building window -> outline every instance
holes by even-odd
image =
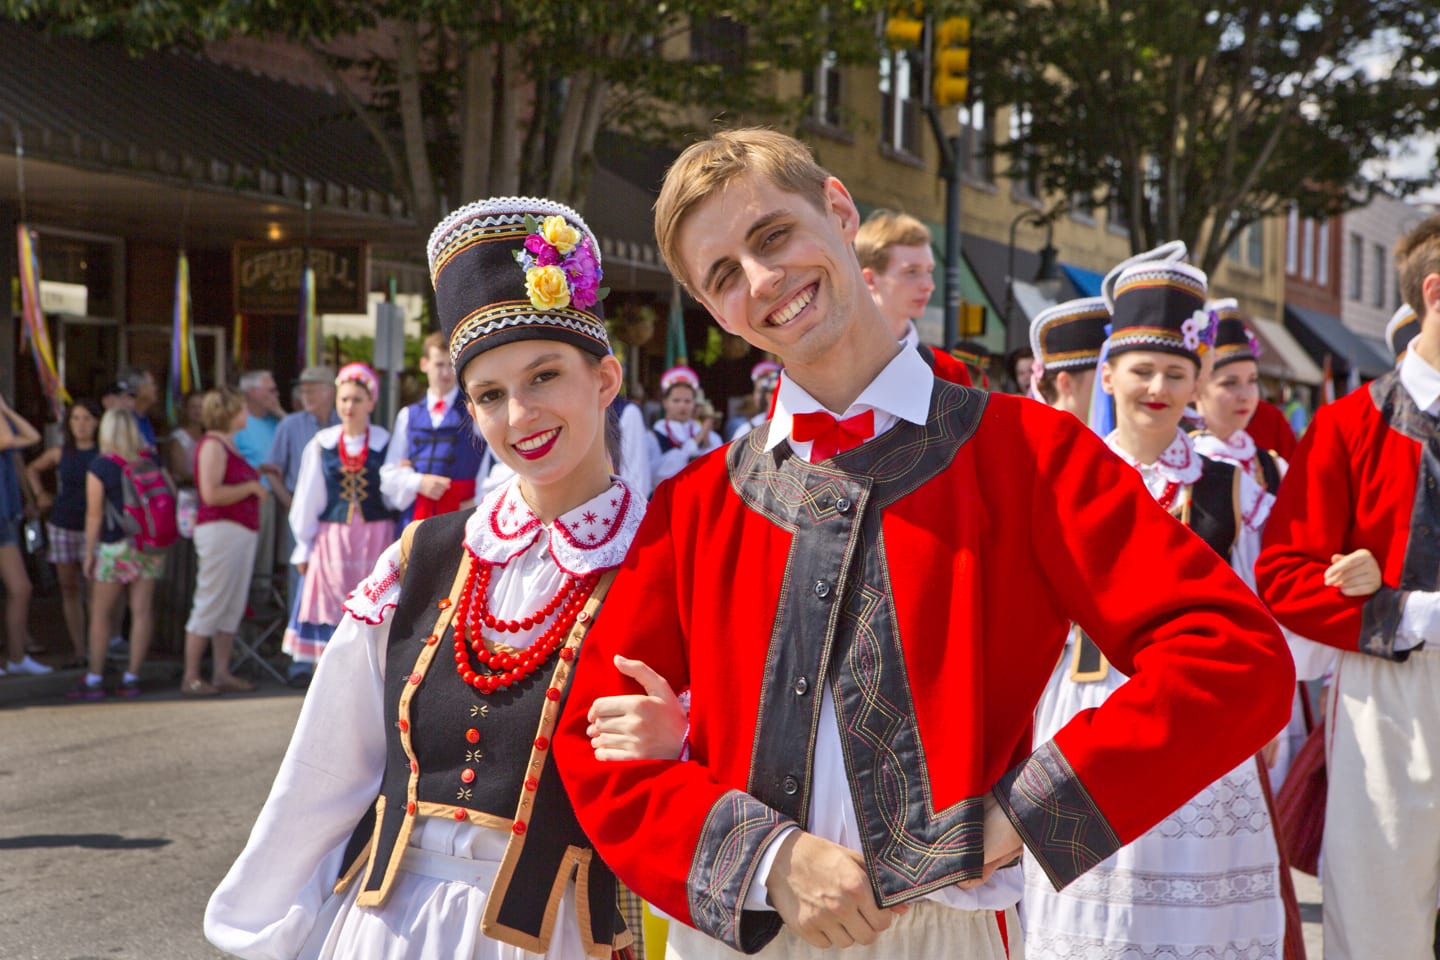
[[[1386,303],[1386,297],[1388,284],[1386,283],[1387,265],[1386,248],[1381,244],[1373,244],[1373,254],[1375,279],[1372,303],[1375,307],[1384,307]]]
[[[1359,234],[1351,233],[1349,239],[1349,298],[1358,302],[1363,299],[1363,273],[1364,243],[1363,239]]]
[[[835,51],[826,51],[815,69],[805,74],[802,85],[804,95],[812,101],[811,117],[816,123],[837,128],[842,127],[842,98],[843,94],[842,75]]]
[[[985,103],[978,99],[960,108],[959,114],[968,142],[968,154],[965,160],[964,175],[983,183],[993,183],[995,179],[995,168],[994,155],[991,149],[994,139],[994,132]]]
[[[690,37],[691,59],[696,62],[718,65],[728,70],[738,70],[743,66],[747,41],[747,32],[743,24],[727,16],[712,17],[697,17],[692,20]]]
[[[886,53],[880,61],[879,88],[882,95],[881,141],[883,145],[899,152],[915,156],[921,156],[921,138],[924,71],[922,55],[916,50],[893,50]]]
[[[1299,262],[1298,253],[1300,228],[1298,210],[1292,206],[1287,217],[1286,244],[1286,263],[1285,270],[1288,275],[1296,275],[1299,270]]]
[[[1329,246],[1330,226],[1327,220],[1319,220],[1316,225],[1315,279],[1317,284],[1324,287],[1329,285]]]
[[[1301,244],[1301,277],[1308,281],[1314,279],[1315,273],[1315,224],[1312,218],[1305,218],[1303,222]]]
[[[1009,120],[1009,138],[1012,143],[1018,142],[1022,146],[1018,154],[1012,155],[1009,173],[1015,195],[1022,199],[1037,199],[1039,195],[1039,186],[1035,168],[1033,149],[1029,144],[1029,132],[1032,121],[1032,113],[1029,105],[1017,104],[1011,108]]]

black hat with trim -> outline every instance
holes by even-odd
[[[1261,353],[1259,341],[1246,324],[1237,301],[1230,297],[1209,302],[1207,306],[1215,318],[1214,354],[1213,369],[1217,369],[1227,364],[1244,360],[1258,360]]]
[[[1406,355],[1410,343],[1420,332],[1421,325],[1419,317],[1408,304],[1402,304],[1387,324],[1385,331],[1386,340],[1398,365]]]
[[[1030,326],[1030,342],[1038,376],[1059,371],[1093,369],[1097,364],[1111,318],[1103,297],[1086,297],[1067,301],[1045,309],[1036,314]]]
[[[600,303],[609,290],[602,287],[601,252],[593,234],[575,210],[550,200],[530,197],[499,197],[471,203],[450,214],[432,232],[427,249],[440,323],[457,373],[479,353],[516,340],[541,339],[566,342],[598,357],[612,353]]]
[[[1111,358],[1123,352],[1139,350],[1157,351],[1190,358],[1199,366],[1201,355],[1214,341],[1214,317],[1206,308],[1207,277],[1204,272],[1188,264],[1174,261],[1148,261],[1128,266],[1118,275],[1114,287],[1112,330],[1107,353]]]

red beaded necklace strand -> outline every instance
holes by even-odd
[[[493,566],[479,562],[472,554],[464,587],[457,605],[453,624],[456,669],[463,681],[483,694],[489,694],[521,682],[540,668],[563,643],[599,579],[596,573],[567,577],[557,593],[535,613],[519,620],[506,620],[495,617],[489,608],[488,590]],[[483,637],[482,626],[503,633],[529,631],[552,616],[556,618],[534,643],[522,650],[488,650]],[[566,648],[559,653],[563,659],[571,659],[573,652]],[[471,651],[479,662],[472,666]]]
[[[337,445],[342,469],[352,472],[358,472],[364,470],[369,450],[369,427],[367,426],[360,451],[357,455],[352,456],[348,453],[345,442],[346,438],[342,433]]]

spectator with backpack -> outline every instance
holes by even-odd
[[[206,431],[196,448],[194,472],[199,499],[194,536],[198,567],[197,582],[185,637],[185,664],[180,693],[185,696],[212,696],[221,692],[250,692],[255,685],[230,673],[232,642],[246,610],[260,526],[260,507],[267,494],[257,472],[240,454],[234,443],[234,433],[245,425],[247,416],[244,395],[232,387],[221,387],[204,395],[201,419]],[[201,678],[201,663],[207,646],[212,647],[212,683]]]
[[[109,628],[116,606],[128,595],[131,623],[128,665],[115,692],[120,697],[134,697],[140,693],[139,674],[153,634],[155,585],[164,570],[166,549],[177,539],[175,488],[161,466],[142,451],[143,439],[129,410],[111,408],[100,419],[99,454],[90,465],[86,481],[86,504],[84,573],[92,582],[88,669],[78,688],[68,695],[73,699],[96,700],[104,698],[103,673]]]

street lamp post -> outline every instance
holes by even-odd
[[[1061,283],[1057,249],[1053,245],[1053,215],[1034,210],[1024,210],[1013,219],[1010,226],[1007,260],[1005,320],[1007,347],[1023,346],[1027,336],[1015,337],[1014,309],[1016,305],[1014,292],[1016,240],[1017,228],[1023,223],[1045,228],[1045,243],[1039,252],[1040,262],[1032,282],[1050,300],[1058,299]]]

